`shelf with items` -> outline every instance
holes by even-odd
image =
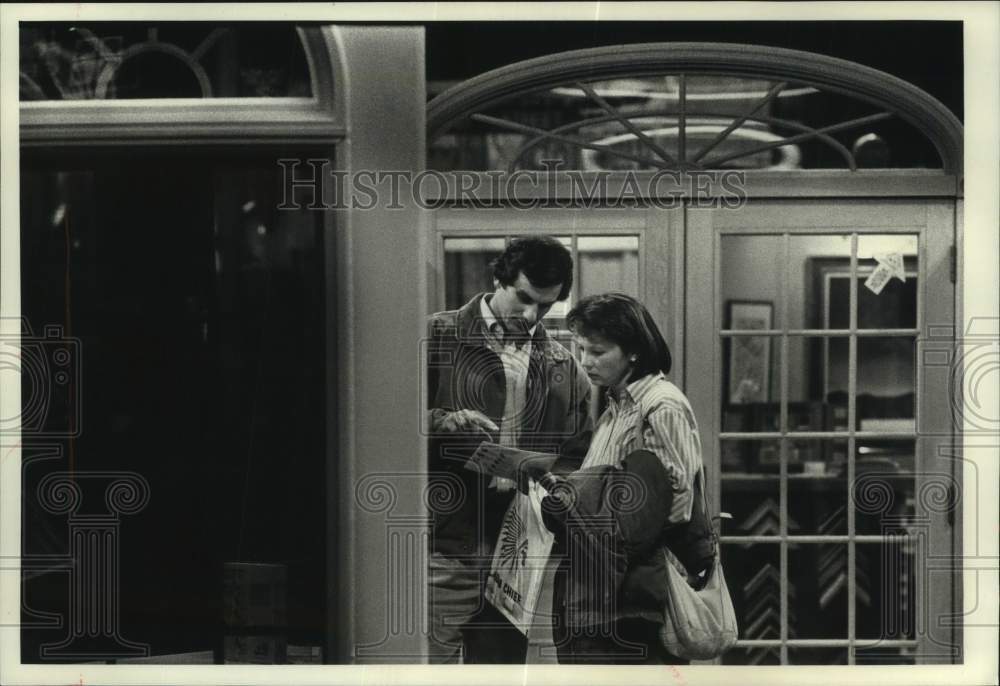
[[[791,402],[787,404],[787,419],[784,434],[781,423],[781,404],[775,403],[732,404],[723,407],[721,429],[720,462],[722,473],[777,473],[780,469],[782,439],[786,442],[787,473],[814,475],[835,474],[846,470],[849,431],[847,397],[841,394],[832,394],[828,402],[814,401]],[[913,470],[914,446],[913,393],[884,397],[868,395],[857,396],[855,431],[870,434],[885,433],[884,437],[866,435],[855,437],[858,463],[882,459],[892,463],[898,471]],[[807,434],[820,432],[833,435],[816,436]]]

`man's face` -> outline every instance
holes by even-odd
[[[562,289],[562,284],[544,288],[538,288],[532,285],[521,271],[512,285],[504,286],[495,281],[496,291],[489,304],[494,313],[508,331],[517,334],[527,334],[528,330],[544,317],[555,303]]]

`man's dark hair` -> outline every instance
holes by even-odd
[[[633,377],[633,381],[658,371],[668,374],[673,364],[669,348],[648,310],[633,297],[620,293],[608,293],[584,297],[567,315],[567,326],[573,333],[587,337],[596,335],[619,346],[626,355],[636,355]]]
[[[564,300],[571,294],[573,275],[573,264],[571,252],[559,241],[551,236],[541,235],[532,235],[513,238],[502,254],[491,263],[494,278],[503,286],[511,286],[515,281],[521,272],[535,288],[549,288],[561,284],[562,287],[558,297],[559,302]]]

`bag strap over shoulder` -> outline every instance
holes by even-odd
[[[718,556],[720,541],[715,521],[719,517],[712,517],[710,507],[705,490],[705,470],[703,461],[693,481],[691,515],[686,524],[665,530],[662,542],[682,563],[687,569],[697,573],[710,558],[714,559]],[[644,409],[640,407],[636,420],[636,428],[638,443],[637,449],[645,448],[644,429],[648,422]],[[710,550],[706,548],[706,538],[710,543]],[[702,510],[698,514],[699,499]]]
[[[700,489],[702,502],[706,516],[712,521],[720,519],[720,516],[708,517],[708,514],[711,510],[705,491],[705,473],[704,462],[702,458],[698,474],[696,474],[692,485],[693,493],[693,500],[698,498],[697,493]],[[636,421],[635,432],[638,442],[638,449],[645,449],[644,430],[647,423],[647,414],[641,406],[636,414]],[[718,544],[718,536],[715,525],[712,528],[713,536]],[[694,507],[694,501],[691,506]]]

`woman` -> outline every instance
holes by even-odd
[[[608,405],[599,420],[581,469],[564,479],[548,475],[542,481],[551,494],[543,502],[543,518],[557,536],[557,550],[564,555],[554,586],[555,642],[560,663],[681,664],[686,662],[666,652],[658,638],[665,605],[666,564],[677,564],[695,586],[711,563],[714,543],[696,482],[702,466],[701,449],[694,413],[682,392],[664,377],[671,367],[670,351],[649,312],[631,296],[613,293],[586,297],[570,311],[566,320],[582,352],[582,367],[594,384],[606,390]]]

